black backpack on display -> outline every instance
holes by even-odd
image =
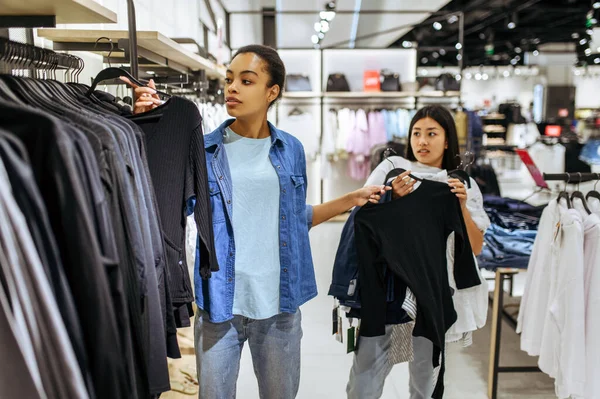
[[[326,91],[329,92],[349,92],[350,88],[347,80],[344,74],[338,73],[336,74],[332,74],[328,76]]]
[[[312,91],[310,80],[308,76],[299,74],[290,74],[286,76],[286,83],[285,87],[287,92],[295,92]]]
[[[435,82],[435,86],[436,90],[441,91],[460,91],[460,84],[452,74],[448,73],[444,73],[437,78]]]
[[[381,70],[381,91],[392,92],[398,91],[402,91],[402,87],[400,81],[400,75],[397,73],[391,72],[387,70]]]

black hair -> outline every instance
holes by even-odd
[[[416,162],[417,160],[414,154],[411,144],[412,131],[415,123],[424,118],[430,118],[436,121],[444,129],[447,143],[447,147],[444,151],[442,164],[442,168],[449,171],[457,169],[459,164],[459,142],[455,122],[449,110],[443,106],[437,105],[430,105],[419,109],[413,118],[410,124],[406,157],[409,161]]]
[[[257,54],[267,65],[267,72],[271,78],[266,86],[272,87],[277,84],[280,88],[278,97],[269,104],[269,108],[282,97],[285,82],[286,72],[284,64],[276,50],[270,47],[262,45],[249,45],[238,49],[233,58],[240,54],[249,53]]]

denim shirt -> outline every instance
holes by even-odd
[[[306,160],[303,147],[298,139],[289,134],[279,130],[269,123],[272,142],[269,157],[278,175],[281,190],[279,208],[280,214],[279,235],[280,269],[280,312],[295,313],[300,306],[317,295],[317,290],[308,232],[312,225],[313,207],[306,204],[306,189],[307,185]],[[212,278],[202,279],[199,273],[199,252],[197,248],[194,272],[196,302],[199,308],[209,313],[211,322],[222,322],[232,319],[235,283],[235,241],[232,224],[232,181],[223,140],[226,128],[235,120],[230,118],[214,131],[204,137],[216,253],[220,270],[212,273]]]

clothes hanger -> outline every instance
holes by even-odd
[[[294,107],[288,114],[288,116],[292,116],[303,115],[304,113],[304,111],[297,107]]]
[[[460,157],[461,161],[457,169],[453,170],[448,173],[449,176],[457,178],[460,180],[470,188],[471,186],[470,177],[466,171],[466,170],[474,161],[474,153],[467,151],[464,155],[470,161],[466,165],[462,166],[465,163],[462,157]]]
[[[570,175],[571,174],[567,173],[568,179],[567,177],[567,181],[565,184],[565,189],[561,192],[559,194],[557,200],[557,202],[561,200],[559,199],[565,199],[567,204],[568,209],[572,209],[572,205],[571,200],[568,194],[567,189],[567,185],[569,184],[570,180]]]
[[[581,172],[578,172],[579,177],[579,181],[577,184],[577,190],[572,193],[571,196],[571,200],[572,202],[576,198],[580,199],[586,212],[589,214],[587,215],[591,214],[591,212],[587,205],[586,199],[581,191],[579,191],[579,187],[581,180],[581,176],[582,176]]]
[[[117,79],[122,76],[126,77],[133,83],[141,87],[147,86],[137,79],[133,77],[130,73],[125,70],[121,68],[112,67],[109,62],[109,67],[101,71],[94,79],[89,89],[86,94],[87,97],[90,97],[93,93],[98,85],[100,83],[107,80]],[[109,60],[113,50],[113,43],[111,39],[105,37],[101,37],[95,42],[95,48],[100,40],[105,39],[110,41],[111,47],[108,57]],[[170,94],[155,90],[156,94],[162,95],[166,97],[171,97]]]
[[[586,200],[590,198],[595,198],[599,200],[600,200],[600,194],[596,189],[596,187],[598,183],[598,181],[596,181],[596,182],[592,191],[588,192],[586,196]],[[597,180],[600,180],[600,175],[599,173],[595,173],[596,177]]]
[[[403,173],[407,171],[402,168],[396,168],[392,160],[389,159],[390,154],[398,155],[393,148],[389,147],[384,152],[384,159],[391,163],[394,168],[387,174],[383,184],[386,185],[388,181],[392,178],[394,178]],[[413,179],[420,182],[424,180],[424,179],[415,176],[411,174],[407,175]]]

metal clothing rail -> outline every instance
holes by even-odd
[[[26,44],[13,41],[4,38],[0,38],[0,64],[6,64],[15,68],[13,69],[30,70],[40,70],[52,73],[59,69],[73,70],[73,78],[76,78],[81,72],[85,65],[81,58],[70,54],[56,53],[55,51],[38,47],[31,44]]]
[[[569,183],[579,183],[591,181],[596,180],[600,180],[600,173],[582,173],[577,172],[573,173],[567,173],[551,174],[543,173],[543,179],[547,181],[563,181]]]

